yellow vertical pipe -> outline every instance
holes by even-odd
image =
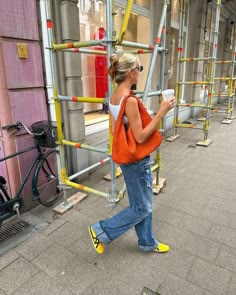
[[[119,40],[119,45],[123,40],[123,38],[127,29],[129,19],[132,6],[133,2],[133,0],[128,0],[127,6],[126,7],[125,14],[123,19],[121,28],[119,37],[118,42]]]

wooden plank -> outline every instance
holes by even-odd
[[[71,208],[76,204],[80,202],[86,198],[87,196],[87,194],[80,192],[77,193],[68,198],[66,203],[66,205],[64,201],[58,205],[54,208],[53,207],[53,211],[54,211],[60,214],[63,214]]]

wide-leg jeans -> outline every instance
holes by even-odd
[[[100,241],[105,245],[109,243],[123,234],[133,227],[134,227],[138,238],[138,244],[139,248],[145,251],[152,251],[157,248],[158,242],[154,236],[152,228],[152,206],[153,202],[152,179],[150,159],[150,155],[137,162],[120,166],[125,180],[130,206],[124,209],[110,218],[98,222],[92,225],[95,232]]]

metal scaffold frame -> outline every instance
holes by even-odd
[[[210,124],[211,108],[213,100],[214,92],[214,87],[215,67],[217,55],[218,40],[219,28],[220,14],[221,0],[216,0],[216,7],[214,27],[211,55],[207,57],[184,57],[183,43],[184,37],[184,26],[186,11],[186,0],[180,0],[180,24],[178,46],[178,59],[177,68],[176,87],[175,91],[176,101],[176,106],[175,104],[173,123],[174,131],[174,135],[165,140],[172,142],[177,139],[181,135],[177,134],[178,128],[186,128],[203,130],[204,134],[203,140],[196,143],[197,145],[206,147],[213,141],[208,138],[208,132]],[[205,81],[185,81],[185,77],[181,81],[181,71],[182,65],[187,62],[208,62],[209,66],[209,74]],[[201,85],[208,89],[207,99],[206,102],[200,103],[184,103],[182,100],[182,93],[184,85]],[[187,123],[183,122],[179,122],[179,110],[181,107],[198,108],[202,108],[206,110],[206,114],[203,126],[199,124]]]
[[[215,92],[215,96],[218,97],[218,100],[223,97],[226,101],[225,105],[219,106],[212,106],[213,113],[214,112],[220,112],[225,113],[225,119],[220,123],[225,124],[231,124],[233,119],[236,119],[233,115],[234,106],[234,102],[236,87],[236,78],[235,74],[236,66],[236,25],[234,20],[234,25],[232,29],[232,34],[233,38],[232,43],[232,56],[231,60],[228,60],[216,61],[217,66],[218,65],[228,65],[227,77],[215,77],[215,81],[219,81],[227,83],[227,90],[224,92]]]
[[[150,91],[150,83],[154,69],[155,62],[157,57],[157,53],[161,53],[161,57],[164,58],[165,29],[166,13],[169,0],[164,0],[162,13],[158,31],[154,46],[126,41],[123,40],[127,28],[133,2],[133,0],[128,0],[119,36],[118,38],[114,37],[113,30],[113,5],[110,0],[106,2],[106,35],[103,39],[97,40],[75,42],[59,44],[54,43],[52,18],[50,5],[48,0],[47,0],[46,11],[47,26],[49,42],[51,45],[49,49],[50,53],[50,59],[52,71],[53,97],[55,105],[56,118],[58,137],[58,141],[60,156],[60,180],[63,185],[77,189],[88,193],[92,193],[106,198],[110,201],[114,203],[118,202],[123,197],[126,190],[125,185],[118,193],[116,186],[115,179],[117,175],[115,163],[111,160],[111,187],[109,193],[103,192],[93,188],[74,182],[73,179],[92,169],[109,161],[111,156],[112,138],[111,128],[109,128],[109,148],[105,148],[97,147],[83,143],[75,142],[65,139],[63,134],[60,103],[63,101],[74,102],[84,102],[108,104],[112,91],[112,81],[108,76],[108,92],[106,98],[89,97],[67,96],[60,95],[58,87],[56,60],[55,53],[58,51],[68,51],[72,53],[80,53],[104,55],[108,57],[114,52],[121,52],[115,49],[117,45],[122,46],[136,48],[128,51],[135,54],[152,53],[151,62],[145,87],[144,93],[140,91],[130,91],[139,97],[143,97],[144,105],[148,97],[160,95],[162,91]],[[101,153],[107,156],[105,159],[71,176],[67,175],[65,156],[65,146],[73,147]],[[154,186],[157,189],[161,189],[159,176],[160,164],[160,149],[157,150],[156,162],[152,167],[152,172],[156,171],[156,180]],[[106,47],[106,51],[93,50],[86,47],[101,45]],[[164,73],[164,69],[161,69],[161,85],[163,85]],[[70,205],[64,200],[65,207],[69,209]],[[160,64],[164,67],[163,59]],[[108,123],[110,127],[111,122]]]

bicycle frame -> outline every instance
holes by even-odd
[[[6,204],[9,201],[15,200],[15,199],[19,198],[24,186],[28,179],[36,163],[41,159],[43,154],[40,147],[36,145],[30,147],[12,154],[10,155],[0,159],[0,162],[2,162],[15,157],[21,154],[25,153],[34,149],[37,149],[37,154],[34,159],[29,168],[25,176],[14,197],[15,198],[11,198],[7,192],[3,184],[0,184],[0,188],[2,191],[7,201]],[[4,204],[3,202],[2,206]],[[1,204],[0,207],[1,209]]]

